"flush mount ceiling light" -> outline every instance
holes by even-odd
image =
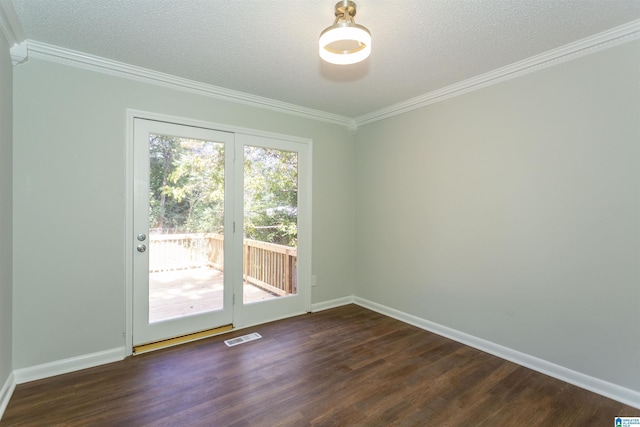
[[[335,64],[345,65],[357,63],[367,58],[371,52],[371,36],[369,31],[366,27],[356,24],[354,18],[356,14],[356,4],[352,1],[339,1],[335,6],[335,20],[332,26],[328,27],[321,33],[319,41],[319,53],[321,58],[326,61]]]

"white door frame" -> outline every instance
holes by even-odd
[[[312,139],[304,138],[209,122],[131,109],[127,109],[126,114],[125,164],[125,263],[125,355],[131,355],[133,347],[133,264],[134,248],[130,242],[134,233],[133,210],[134,203],[133,196],[134,172],[134,118],[160,121],[235,133],[241,135],[248,135],[307,144],[306,159],[307,172],[305,176],[301,176],[307,189],[307,195],[299,204],[300,217],[304,217],[306,236],[298,240],[298,286],[304,299],[305,312],[311,311],[311,264],[312,256],[311,252],[312,244],[311,240],[312,218],[311,212],[312,188]],[[253,325],[241,320],[239,324],[234,324],[234,330]],[[271,318],[265,321],[276,320]]]

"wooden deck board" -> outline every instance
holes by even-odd
[[[223,294],[223,272],[210,268],[197,268],[160,272],[150,273],[149,285],[150,297],[149,305],[150,313],[150,322],[154,322],[206,312],[222,308]],[[245,304],[278,297],[249,283],[244,283],[243,289]]]

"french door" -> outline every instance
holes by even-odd
[[[234,258],[224,255],[233,253],[233,216],[228,213],[228,207],[233,206],[233,172],[234,134],[206,129],[148,120],[134,119],[134,214],[132,243],[135,247],[133,265],[133,339],[135,345],[171,338],[232,323],[233,283],[233,269],[229,267]],[[218,269],[208,267],[214,264]]]
[[[242,245],[242,264],[239,268],[242,278],[236,281],[235,296],[242,295],[239,305],[237,296],[233,322],[243,326],[257,324],[310,311],[310,234],[309,187],[310,171],[308,145],[293,141],[236,133],[237,159],[241,159],[236,170],[235,180],[242,188],[242,195],[236,199],[236,210],[239,214],[239,221],[242,225],[242,236],[238,236],[238,245]]]
[[[228,325],[240,327],[303,313],[309,310],[309,222],[308,159],[307,144],[274,138],[135,117],[133,121],[133,182],[132,271],[132,342],[134,346]]]

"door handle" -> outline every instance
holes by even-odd
[[[146,246],[142,244],[141,244],[137,246],[137,251],[142,253],[146,251]]]

